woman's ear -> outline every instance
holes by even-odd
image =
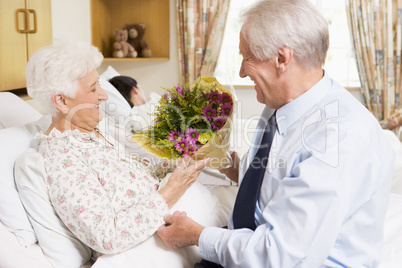
[[[52,101],[57,109],[61,112],[61,113],[66,114],[68,113],[69,109],[66,103],[64,96],[61,94],[56,94],[52,96]]]

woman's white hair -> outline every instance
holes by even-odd
[[[257,58],[261,60],[266,60],[276,55],[279,49],[283,47],[288,47],[292,49],[299,64],[307,68],[320,66],[324,65],[329,45],[329,35],[327,22],[322,15],[311,2],[310,0],[261,0],[253,5],[242,14],[242,18],[245,22],[242,28],[241,32],[249,46],[252,54]]]
[[[62,40],[56,40],[53,44],[41,48],[34,52],[27,64],[25,72],[26,76],[28,95],[38,101],[49,114],[53,116],[57,115],[58,111],[52,101],[53,94],[62,94],[71,98],[75,97],[78,87],[78,80],[99,67],[103,59],[102,55],[97,48],[83,41]]]

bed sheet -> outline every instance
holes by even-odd
[[[198,247],[194,246],[183,248],[176,250],[167,247],[161,239],[156,234],[149,239],[130,250],[119,254],[101,256],[91,268],[107,268],[114,267],[125,268],[133,267],[134,262],[136,267],[158,268],[162,267],[167,268],[193,267],[195,263],[201,261],[201,257],[198,250]],[[190,192],[186,193],[170,211],[178,210],[187,212],[188,216],[192,218],[196,221],[205,226],[220,226],[227,225],[227,221],[237,193],[237,187],[220,185],[209,188],[209,191],[219,199],[219,205],[213,209],[221,212],[213,217],[214,213],[209,212],[202,206],[197,204],[197,200],[202,200],[201,196],[196,196],[202,194],[202,190],[198,192],[194,189],[190,188]]]
[[[38,243],[26,248],[21,245],[20,244],[17,239],[12,233],[8,231],[0,221],[0,268],[10,268],[33,267],[50,268],[52,267],[43,254],[41,249]]]

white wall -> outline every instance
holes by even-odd
[[[90,0],[51,0],[52,12],[52,21],[53,39],[66,39],[83,40],[91,44],[91,33],[90,10]]]
[[[123,75],[131,76],[137,80],[137,81],[147,93],[153,91],[163,93],[162,87],[171,87],[179,82],[180,79],[177,46],[175,8],[175,0],[170,0],[170,59],[167,61],[148,61],[104,62],[98,70],[100,74],[110,65]],[[90,6],[90,0],[52,0],[52,17],[53,39],[66,39],[83,40],[91,43],[91,29]]]

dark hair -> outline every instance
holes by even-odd
[[[131,98],[132,86],[137,87],[137,83],[136,80],[130,77],[126,76],[116,76],[112,78],[109,81],[121,94],[127,101],[132,108],[135,105],[131,102]]]

